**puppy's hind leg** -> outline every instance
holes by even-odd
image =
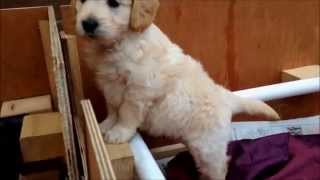
[[[191,142],[188,143],[189,149],[196,163],[199,170],[202,175],[201,179],[218,180],[225,180],[227,172],[227,167],[229,158],[227,155],[227,147],[230,137],[230,132],[229,128],[216,129],[209,131],[205,133],[200,137],[195,139]]]

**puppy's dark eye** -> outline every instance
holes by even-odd
[[[113,8],[115,8],[119,7],[120,4],[119,3],[117,0],[106,0],[108,1],[108,5]]]
[[[82,4],[83,3],[87,0],[81,0]]]

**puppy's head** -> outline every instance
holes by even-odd
[[[131,32],[140,32],[144,30],[151,24],[155,17],[159,4],[159,0],[82,0],[78,1],[77,8],[77,30],[80,35],[84,35],[90,37],[94,39],[101,39],[105,40],[110,41],[118,40],[124,33]]]

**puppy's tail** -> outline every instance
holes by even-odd
[[[246,113],[250,115],[262,115],[269,119],[275,120],[279,120],[281,118],[280,117],[277,112],[268,105],[265,103],[259,100],[250,99],[246,98],[243,98],[232,93],[230,93],[230,97],[231,95],[233,100],[234,100],[232,105],[231,105],[233,113],[234,114],[242,113]]]

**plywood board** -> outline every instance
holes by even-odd
[[[81,103],[85,118],[86,125],[85,130],[86,128],[86,138],[88,153],[87,155],[88,159],[89,179],[95,180],[106,179],[116,179],[115,173],[111,162],[110,156],[107,150],[100,132],[94,112],[91,104],[89,100],[82,100]]]
[[[58,105],[59,111],[62,115],[63,119],[63,133],[66,152],[66,159],[68,170],[68,177],[71,179],[79,179],[79,174],[77,165],[78,165],[77,161],[75,141],[75,135],[73,131],[74,126],[73,123],[73,119],[70,105],[70,101],[67,82],[64,58],[61,45],[61,41],[57,24],[54,8],[50,6],[48,9],[49,24],[50,36],[50,42],[54,68],[55,81],[57,89]]]

